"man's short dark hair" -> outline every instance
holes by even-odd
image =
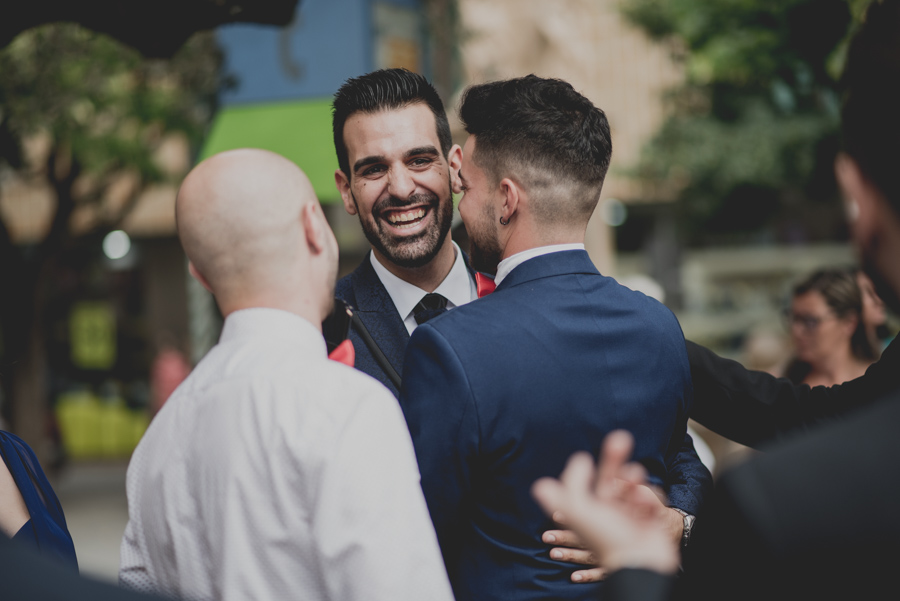
[[[472,158],[496,185],[503,177],[511,177],[530,191],[535,199],[533,207],[539,218],[549,223],[582,218],[588,219],[595,208],[610,161],[612,148],[609,125],[604,113],[565,81],[529,76],[472,86],[465,91],[461,104],[460,116],[468,133],[476,137],[475,153]]]
[[[856,162],[862,171],[882,192],[896,213],[900,215],[900,177],[896,171],[900,161],[900,0],[872,0],[861,28],[854,37],[849,49],[843,80],[845,95],[842,117],[842,130],[844,149]]]
[[[379,70],[354,78],[348,79],[335,94],[333,101],[333,130],[334,144],[340,168],[349,180],[353,177],[350,170],[348,153],[343,136],[345,121],[355,112],[373,113],[383,110],[404,108],[415,103],[422,103],[429,107],[435,118],[437,135],[443,155],[447,158],[452,144],[452,139],[449,124],[442,100],[436,90],[423,76],[401,68]]]

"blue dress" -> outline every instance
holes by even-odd
[[[4,431],[0,431],[0,453],[23,498],[31,518],[13,537],[13,541],[21,541],[34,546],[45,556],[52,557],[65,564],[69,565],[77,570],[77,561],[73,541],[68,531],[62,508],[56,495],[49,483],[33,452],[27,444],[16,436]]]

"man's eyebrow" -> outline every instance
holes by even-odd
[[[356,172],[362,168],[369,165],[377,163],[386,162],[385,156],[377,155],[365,157],[356,162],[353,166],[353,171]]]
[[[430,145],[428,146],[419,147],[411,149],[404,154],[407,158],[418,155],[438,155],[438,150],[433,146]]]

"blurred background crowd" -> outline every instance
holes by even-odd
[[[466,138],[453,109],[466,85],[530,73],[565,79],[607,113],[615,147],[601,202],[589,228],[587,249],[601,272],[663,301],[676,313],[686,337],[756,368],[811,384],[832,384],[860,375],[897,331],[896,317],[887,313],[866,278],[857,272],[832,166],[838,149],[839,78],[848,40],[865,8],[867,0],[787,0],[783,2],[702,0],[312,0],[256,2],[256,9],[217,19],[187,18],[216,2],[148,3],[127,16],[110,9],[113,3],[87,0],[60,21],[31,27],[47,18],[33,15],[0,27],[0,428],[20,435],[35,451],[62,500],[83,571],[115,579],[119,541],[127,519],[123,481],[127,459],[156,410],[217,339],[222,320],[209,293],[188,276],[186,260],[175,236],[173,201],[179,180],[198,160],[230,148],[250,146],[273,150],[294,161],[309,175],[340,243],[342,276],[359,263],[368,246],[355,218],[345,214],[333,179],[337,164],[331,134],[330,98],[346,79],[380,68],[403,67],[427,75],[447,104],[456,143]],[[696,426],[714,473],[747,451]],[[459,223],[453,235],[465,248],[465,232]]]

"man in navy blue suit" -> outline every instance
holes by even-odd
[[[611,156],[609,127],[604,113],[563,81],[528,77],[470,87],[459,110],[468,134],[459,175],[464,194],[459,207],[470,238],[473,267],[496,273],[495,293],[435,318],[417,329],[408,346],[400,399],[415,444],[423,487],[457,599],[595,599],[603,583],[579,585],[570,582],[572,567],[552,560],[540,535],[551,526],[528,492],[532,482],[541,476],[558,474],[574,450],[596,451],[597,437],[619,427],[632,431],[637,441],[636,456],[647,468],[654,483],[661,486],[679,469],[679,451],[691,446],[686,427],[692,392],[683,336],[675,317],[661,304],[598,273],[583,247],[587,223],[596,205]],[[693,492],[697,503],[711,482],[705,470]],[[682,513],[672,512],[680,535]]]

